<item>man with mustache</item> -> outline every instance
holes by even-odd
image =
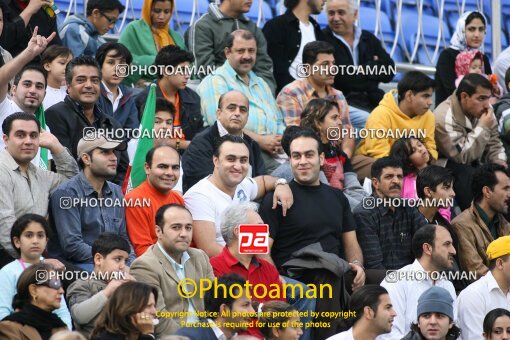
[[[260,146],[267,173],[270,173],[280,165],[286,157],[281,147],[281,139],[285,126],[282,113],[267,83],[253,71],[257,56],[257,42],[254,35],[250,31],[244,30],[236,30],[229,35],[226,40],[225,54],[227,58],[223,66],[219,67],[214,74],[208,76],[202,81],[197,90],[201,98],[202,113],[204,117],[205,124],[211,126],[217,119],[217,104],[221,95],[232,90],[236,90],[244,94],[249,99],[249,111],[248,120],[243,132],[251,138]]]
[[[452,282],[447,279],[445,275],[452,267],[456,252],[451,235],[444,226],[428,224],[421,227],[414,235],[412,239],[412,249],[415,256],[414,262],[396,271],[390,271],[381,284],[387,290],[396,313],[391,333],[381,336],[380,339],[402,339],[411,329],[411,324],[418,319],[417,308],[419,298],[423,292],[434,286],[446,289],[454,302],[454,306],[457,295]],[[452,320],[456,320],[457,310],[454,308]]]
[[[63,262],[68,262],[89,272],[93,271],[94,267],[93,255],[91,250],[94,242],[102,232],[112,232],[129,241],[126,229],[126,225],[122,191],[121,187],[106,180],[115,175],[117,167],[117,158],[115,150],[121,150],[126,148],[126,143],[121,141],[109,140],[102,136],[89,140],[81,139],[78,145],[79,164],[82,171],[67,182],[57,187],[50,197],[50,225],[57,237],[50,239],[48,246],[48,252]],[[132,249],[128,260],[129,264],[135,257]]]
[[[366,268],[375,270],[366,272],[371,283],[379,282],[386,269],[398,269],[413,262],[414,257],[412,252],[411,241],[413,236],[420,227],[427,223],[423,216],[416,207],[406,205],[400,200],[401,194],[403,174],[401,162],[390,157],[384,157],[375,161],[372,167],[372,177],[373,197],[366,198],[355,208],[353,212],[357,227],[357,236],[362,249]]]
[[[452,95],[435,109],[435,138],[440,158],[437,164],[451,169],[455,176],[454,187],[459,205],[462,210],[467,209],[471,204],[473,197],[470,184],[474,169],[482,164],[491,162],[500,164],[507,168],[507,157],[502,143],[499,136],[497,121],[490,103],[492,92],[492,85],[486,77],[478,74],[468,74],[461,81]]]
[[[507,170],[502,165],[489,163],[482,166],[474,171],[472,178],[472,183],[471,187],[474,198],[470,207],[454,218],[451,222],[453,228],[459,237],[459,258],[461,267],[467,271],[476,272],[477,278],[480,278],[488,272],[490,263],[485,251],[488,245],[494,240],[501,236],[510,235],[510,223],[506,220],[504,216],[508,211],[508,205],[510,201],[510,180]]]

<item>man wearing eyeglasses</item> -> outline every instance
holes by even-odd
[[[496,163],[508,168],[506,154],[498,133],[498,124],[491,105],[489,101],[492,95],[492,85],[486,77],[478,74],[468,74],[461,80],[456,91],[436,108],[434,112],[436,120],[435,138],[439,156],[438,164],[451,169],[455,177],[454,188],[459,206],[463,210],[469,207],[473,198],[471,190],[471,179],[475,168],[485,163]]]
[[[89,0],[87,4],[86,17],[80,14],[76,14],[69,16],[60,29],[59,34],[63,44],[71,50],[74,56],[86,55],[90,56],[94,56],[99,46],[106,42],[102,36],[115,27],[115,24],[120,14],[124,11],[125,7],[117,0]]]

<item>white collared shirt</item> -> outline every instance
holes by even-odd
[[[327,340],[354,340],[353,334],[353,330],[352,326],[349,330],[336,334],[326,339]]]
[[[113,94],[109,89],[104,82],[102,82],[104,87],[107,94],[107,97],[112,104],[113,106],[113,111],[111,112],[115,112],[118,107],[119,104],[121,99],[124,96],[119,85],[118,90],[118,95],[115,99],[115,102],[113,99]]]
[[[502,308],[510,310],[510,291],[505,295],[499,286],[491,271],[488,271],[487,274],[464,289],[459,295],[457,300],[458,318],[458,324],[462,331],[462,340],[477,339],[481,339],[483,330],[483,321],[486,314],[490,311],[496,308]]]
[[[444,288],[449,292],[454,302],[454,318],[456,321],[457,312],[455,303],[456,297],[456,292],[453,285],[450,281],[443,279],[438,280],[434,283],[429,277],[421,281],[415,280],[394,280],[391,278],[404,278],[405,275],[387,276],[380,285],[387,289],[393,307],[397,315],[394,319],[391,333],[378,336],[377,340],[386,339],[402,339],[410,330],[411,324],[417,322],[417,310],[418,300],[422,293],[433,286]],[[417,271],[426,272],[418,260],[415,260],[412,264],[405,266],[396,272],[410,271],[419,272]]]

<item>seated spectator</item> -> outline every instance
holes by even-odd
[[[325,2],[321,1],[295,0],[286,0],[283,5],[288,9],[284,14],[277,16],[270,20],[264,25],[263,32],[267,42],[267,50],[269,55],[274,62],[273,73],[276,80],[276,94],[280,93],[283,87],[292,82],[302,77],[300,68],[303,62],[302,55],[304,47],[310,42],[318,40],[324,40],[323,34],[319,25],[312,15],[317,15],[321,13]]]
[[[417,311],[417,322],[411,325],[411,331],[401,340],[411,340],[415,339],[432,340],[454,340],[459,338],[460,330],[454,323],[454,317],[453,300],[448,291],[443,288],[433,286],[422,293],[418,300]]]
[[[85,279],[79,279],[73,282],[68,288],[66,295],[74,322],[76,329],[86,336],[89,337],[94,328],[95,321],[107,303],[108,300],[119,286],[134,279],[128,274],[127,262],[130,251],[130,245],[126,240],[113,233],[102,233],[94,242],[92,246],[92,251],[94,262],[94,274]]]
[[[254,72],[254,67],[258,54],[257,42],[261,41],[248,30],[236,30],[227,37],[224,51],[226,59],[222,66],[216,69],[215,73],[208,76],[202,81],[197,90],[201,98],[201,106],[206,125],[211,126],[217,120],[217,104],[221,95],[232,90],[236,90],[244,94],[249,99],[249,110],[248,121],[243,132],[253,139],[260,147],[267,172],[271,173],[279,164],[278,160],[282,157],[281,142],[281,136],[285,127],[281,111],[278,106],[273,93],[264,79]]]
[[[506,80],[506,75],[507,71],[510,66],[510,48],[508,47],[500,52],[494,62],[494,73],[497,77],[498,83],[503,90],[503,94],[508,94],[508,83]]]
[[[186,206],[191,212],[193,216],[193,225],[195,230],[193,240],[197,248],[204,250],[210,258],[221,253],[225,241],[221,234],[221,219],[223,211],[234,202],[242,202],[260,199],[269,191],[275,191],[272,207],[275,208],[279,199],[284,212],[292,206],[292,196],[286,180],[263,175],[253,178],[247,177],[249,165],[249,149],[245,140],[241,137],[227,134],[219,139],[213,156],[214,168],[213,174],[202,179],[185,193],[184,198]]]
[[[459,325],[462,330],[462,339],[468,340],[473,339],[479,339],[484,330],[483,329],[484,318],[487,313],[496,308],[510,309],[510,294],[509,290],[510,282],[510,278],[508,272],[510,253],[510,236],[503,236],[491,242],[488,246],[486,252],[489,263],[489,271],[482,277],[467,287],[459,294],[458,301],[458,317]]]
[[[49,40],[49,45],[61,45],[62,43],[58,36],[57,25],[57,16],[52,7],[53,3],[42,1],[3,1],[2,9],[3,19],[3,28],[0,32],[0,45],[4,48],[9,51],[14,58],[23,51],[33,36],[33,32],[37,29],[40,35],[47,37],[55,32],[55,38],[50,42]],[[32,59],[37,58],[36,54]]]
[[[265,339],[269,340],[302,339],[303,332],[302,330],[303,324],[300,319],[298,311],[292,305],[279,301],[270,301],[263,304],[261,308],[261,314],[258,319],[262,324],[260,328],[261,333],[263,334]]]
[[[248,173],[248,177],[257,177],[266,173],[259,146],[256,142],[243,132],[248,120],[249,102],[247,97],[242,93],[236,90],[232,90],[220,96],[216,113],[218,120],[195,137],[187,150],[183,155],[182,163],[184,172],[183,187],[184,191],[186,191],[202,179],[213,172],[214,166],[212,159],[214,151],[214,147],[220,137],[228,134],[241,136],[248,143],[250,154],[250,165]]]
[[[129,23],[121,32],[118,42],[128,47],[133,57],[133,65],[144,67],[148,67],[154,64],[155,58],[159,51],[163,48],[169,45],[174,45],[184,50],[186,49],[184,41],[178,32],[171,29],[169,24],[175,7],[175,0],[144,0],[140,18]],[[147,74],[143,75],[139,74],[130,74],[124,81],[129,85],[136,84],[139,80],[143,81],[144,79],[153,80],[155,79],[154,75]]]
[[[187,336],[191,339],[232,339],[233,335],[241,331],[245,331],[252,320],[250,316],[255,314],[250,295],[243,287],[246,287],[247,281],[242,277],[237,274],[229,274],[219,277],[217,280],[218,287],[223,287],[224,293],[218,293],[213,290],[208,290],[205,294],[205,310],[209,315],[216,314],[217,318],[207,318],[207,321],[201,321],[205,325],[199,328],[195,325],[187,325],[177,331],[177,335]]]
[[[382,43],[378,38],[368,31],[355,24],[359,17],[359,6],[357,2],[346,0],[328,0],[326,4],[326,12],[328,20],[328,26],[323,31],[325,40],[335,47],[334,57],[336,65],[344,67],[368,68],[377,69],[375,73],[366,74],[359,72],[355,74],[340,71],[335,78],[334,87],[342,92],[350,105],[369,112],[378,106],[384,95],[384,91],[378,87],[380,83],[389,83],[395,75],[390,69],[396,66],[391,57],[385,50]]]
[[[98,107],[106,114],[113,117],[124,129],[135,129],[139,128],[140,123],[135,102],[134,94],[131,89],[121,83],[124,79],[119,71],[119,65],[130,65],[132,61],[132,56],[128,48],[120,43],[109,42],[100,46],[97,51],[95,58],[101,69],[101,84],[100,88],[101,94],[97,103]]]
[[[187,86],[190,75],[189,70],[194,59],[192,54],[173,45],[169,45],[161,49],[156,56],[154,64],[169,71],[174,70],[172,74],[168,73],[158,74],[156,92],[156,96],[164,98],[175,106],[175,113],[173,123],[174,127],[174,131],[179,131],[171,146],[175,147],[178,151],[187,149],[190,142],[196,134],[203,130],[203,119],[200,109],[200,98],[197,93]],[[148,87],[136,97],[136,104],[140,119],[143,113],[143,109],[145,105],[150,88]]]
[[[495,308],[488,313],[485,317],[483,322],[484,340],[495,340],[510,336],[510,311],[504,308]]]
[[[389,157],[383,157],[374,162],[372,169],[372,177],[373,197],[364,199],[361,204],[355,208],[353,213],[357,228],[356,232],[363,255],[365,265],[367,269],[385,270],[390,269],[396,270],[412,263],[414,259],[412,245],[413,236],[419,228],[426,224],[426,221],[415,206],[404,204],[399,204],[401,196],[403,172],[401,162]],[[377,282],[381,277],[377,276],[372,282]]]
[[[301,126],[312,129],[317,134],[321,141],[325,159],[322,169],[326,175],[329,184],[335,188],[342,190],[345,196],[347,197],[352,208],[356,207],[367,194],[361,186],[354,171],[349,157],[342,149],[342,140],[330,140],[329,132],[333,129],[342,129],[342,122],[337,101],[326,99],[312,99],[307,104],[301,115]]]
[[[99,107],[98,103],[100,92],[101,75],[99,66],[93,58],[86,56],[79,56],[71,60],[66,67],[66,79],[68,94],[63,102],[58,103],[45,110],[45,114],[46,122],[48,126],[62,144],[69,150],[75,159],[79,158],[77,146],[81,138],[87,133],[92,136],[99,135],[101,130],[106,131],[115,136],[121,133],[122,126],[111,116],[104,113]],[[111,181],[117,184],[122,183],[128,167],[128,161],[127,152],[117,154],[119,168],[118,168],[115,178]],[[98,129],[94,134],[94,129]]]
[[[187,31],[185,35],[186,44],[196,59],[196,66],[205,70],[209,67],[219,67],[225,64],[225,48],[228,47],[228,41],[224,38],[236,30],[245,30],[251,32],[257,42],[256,51],[252,66],[254,70],[268,85],[272,96],[275,94],[276,84],[272,71],[273,67],[273,62],[268,54],[266,38],[256,23],[247,18],[244,14],[250,11],[252,3],[247,1],[240,3],[229,0],[223,1],[218,5],[212,2],[209,6],[208,13],[204,14],[200,20],[196,20]],[[208,75],[208,72],[204,71],[198,75],[201,79]]]
[[[108,141],[104,136],[90,140],[81,139],[78,145],[79,162],[82,169],[79,174],[57,188],[52,193],[50,199],[52,228],[59,239],[49,241],[49,253],[61,260],[76,265],[89,272],[94,270],[94,255],[91,251],[94,242],[102,232],[112,232],[128,241],[121,188],[106,179],[115,175],[117,166],[117,159],[114,150],[125,147],[125,143],[118,141]],[[130,263],[134,258],[134,253],[130,252]]]
[[[510,180],[505,168],[497,164],[485,164],[474,172],[472,182],[472,190],[474,197],[471,207],[465,210],[450,222],[459,237],[459,253],[460,265],[465,271],[475,272],[478,279],[487,273],[489,265],[489,261],[485,251],[490,243],[499,237],[510,234],[510,223],[502,216],[508,212],[508,203],[510,203]]]
[[[434,115],[430,110],[435,82],[420,71],[410,71],[398,82],[397,90],[392,90],[384,95],[383,99],[370,115],[366,122],[367,136],[360,144],[353,159],[353,164],[359,178],[363,179],[368,174],[374,159],[389,156],[391,147],[402,135],[410,137],[424,138],[424,144],[432,159],[437,159],[438,156],[436,146],[435,136]],[[370,132],[384,130],[387,138],[381,138],[380,134]]]
[[[59,34],[63,45],[69,48],[74,56],[87,56],[94,57],[98,48],[107,41],[102,36],[106,34],[110,29],[114,28],[119,15],[124,11],[125,7],[117,0],[88,0],[86,10],[86,17],[80,14],[76,14],[70,15],[59,29]]]
[[[39,263],[29,267],[22,272],[17,283],[17,292],[13,300],[12,305],[15,312],[4,318],[0,323],[0,338],[5,339],[48,339],[53,334],[62,330],[67,330],[66,324],[53,312],[60,307],[64,292],[61,281],[56,279],[56,275],[52,266],[44,263]]]
[[[456,57],[460,52],[468,50],[478,50],[483,51],[487,22],[486,18],[481,12],[473,11],[465,11],[459,18],[456,24],[455,31],[450,40],[450,46],[442,51],[439,56],[436,66],[436,72],[434,78],[437,83],[437,87],[435,95],[435,107],[437,107],[451,95],[455,90],[455,81],[456,77],[455,66],[455,61]],[[484,74],[492,74],[489,58],[484,54]]]
[[[176,317],[167,317],[160,319],[154,331],[158,337],[164,334],[174,334],[183,322],[193,322],[198,321],[197,312],[203,312],[204,308],[203,300],[198,293],[186,299],[178,292],[178,283],[185,278],[198,283],[200,279],[214,280],[213,271],[206,254],[201,250],[190,247],[192,236],[193,222],[191,214],[185,207],[175,204],[171,204],[160,207],[156,214],[156,233],[159,241],[150,247],[147,251],[133,262],[130,272],[137,280],[156,287],[159,299],[156,303],[156,310],[163,314],[167,312],[175,313]],[[182,318],[178,317],[179,314],[185,315]],[[119,309],[115,308],[112,312]]]
[[[267,290],[274,289],[275,285],[282,289],[280,278],[277,270],[273,264],[261,258],[258,258],[252,254],[241,254],[239,251],[239,226],[245,224],[264,224],[258,212],[258,207],[256,203],[246,202],[231,206],[224,211],[222,219],[221,232],[226,243],[226,245],[220,254],[210,259],[210,262],[216,277],[233,272],[242,276],[246,279],[253,285],[261,284],[266,286]],[[310,316],[303,318],[306,323],[312,321],[311,312],[315,312],[315,298],[306,298],[307,287],[300,282],[287,277],[282,277],[286,282],[294,286],[300,284],[304,292],[301,296],[293,296],[294,288],[287,289],[286,294],[287,300],[284,295],[277,297],[264,296],[262,291],[258,290],[257,294],[251,293],[254,297],[254,301],[263,303],[273,300],[287,301],[291,303],[303,313]],[[305,333],[301,339],[311,339],[311,326],[306,329],[302,328]],[[258,331],[252,332],[253,328],[249,327],[252,335],[260,335]],[[257,296],[263,296],[262,298],[257,298]]]
[[[351,318],[352,326],[349,330],[330,337],[326,340],[344,340],[359,339],[374,340],[380,335],[390,333],[393,321],[396,314],[389,296],[385,288],[378,285],[370,284],[362,287],[353,293],[350,300],[349,317],[351,312],[355,315]]]
[[[157,237],[155,229],[155,216],[158,209],[164,205],[173,203],[177,204],[184,205],[184,200],[180,193],[173,191],[180,177],[179,164],[180,157],[177,151],[168,145],[161,145],[153,148],[147,153],[145,163],[145,171],[147,175],[147,179],[142,184],[126,194],[126,201],[146,200],[150,200],[150,206],[127,206],[125,210],[127,230],[130,239],[137,256],[141,256],[149,247],[157,242]]]
[[[100,340],[117,339],[131,339],[142,340],[155,339],[154,330],[154,321],[156,321],[157,303],[162,298],[155,287],[139,282],[129,282],[120,286],[114,292],[99,316],[90,339]]]
[[[0,296],[0,319],[3,319],[14,312],[12,305],[13,299],[16,294],[16,285],[19,278],[22,273],[26,268],[43,262],[51,265],[60,271],[66,270],[64,266],[60,261],[53,259],[44,259],[41,255],[45,251],[50,232],[48,223],[44,217],[33,214],[26,214],[17,219],[11,230],[11,242],[14,249],[19,253],[19,258],[0,269],[0,285],[2,289]],[[71,317],[64,298],[59,308],[53,311],[67,326],[67,328],[72,329],[72,324]]]
[[[58,45],[51,45],[43,53],[41,57],[41,64],[47,72],[46,81],[47,79],[46,93],[42,104],[45,109],[50,107],[57,103],[64,101],[67,94],[67,90],[65,82],[65,69],[67,64],[73,57],[72,53],[67,47]]]
[[[14,113],[6,118],[2,124],[3,136],[6,146],[0,153],[0,207],[0,221],[2,221],[2,232],[0,236],[0,267],[11,261],[19,255],[11,244],[9,236],[11,227],[18,218],[27,213],[34,213],[45,217],[48,212],[48,201],[51,191],[78,173],[78,167],[75,160],[53,135],[47,132],[41,132],[39,121],[30,113]],[[51,151],[58,173],[47,171],[35,166],[31,162],[36,155],[40,146],[47,148]]]
[[[413,263],[387,275],[380,285],[387,289],[396,314],[391,332],[380,339],[402,339],[411,329],[411,324],[418,319],[417,310],[418,300],[422,293],[433,286],[444,288],[449,292],[453,300],[456,301],[456,293],[453,284],[442,275],[437,275],[451,269],[453,265],[453,258],[456,253],[451,236],[447,229],[439,225],[428,224],[417,230],[412,239],[412,248],[416,258]],[[456,310],[452,319],[456,321]],[[431,273],[435,273],[434,277]]]
[[[279,106],[283,113],[286,125],[299,125],[303,116],[303,113],[309,101],[314,98],[322,98],[329,99],[336,102],[338,107],[341,123],[349,132],[352,127],[348,105],[342,93],[332,87],[334,79],[334,76],[326,72],[325,68],[333,66],[335,61],[333,56],[334,50],[332,46],[328,43],[319,41],[309,43],[304,47],[303,54],[303,67],[307,66],[310,71],[305,78],[299,79],[285,86],[278,95],[277,100]],[[355,145],[355,141],[351,133],[349,133],[340,141],[343,152],[349,157],[353,156]],[[355,128],[363,128],[368,114],[367,112],[360,113],[365,117],[356,117],[360,124]]]

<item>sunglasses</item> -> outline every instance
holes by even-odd
[[[43,286],[45,286],[49,288],[57,290],[61,288],[62,286],[62,282],[58,279],[51,279],[43,282],[37,282],[36,285]]]

